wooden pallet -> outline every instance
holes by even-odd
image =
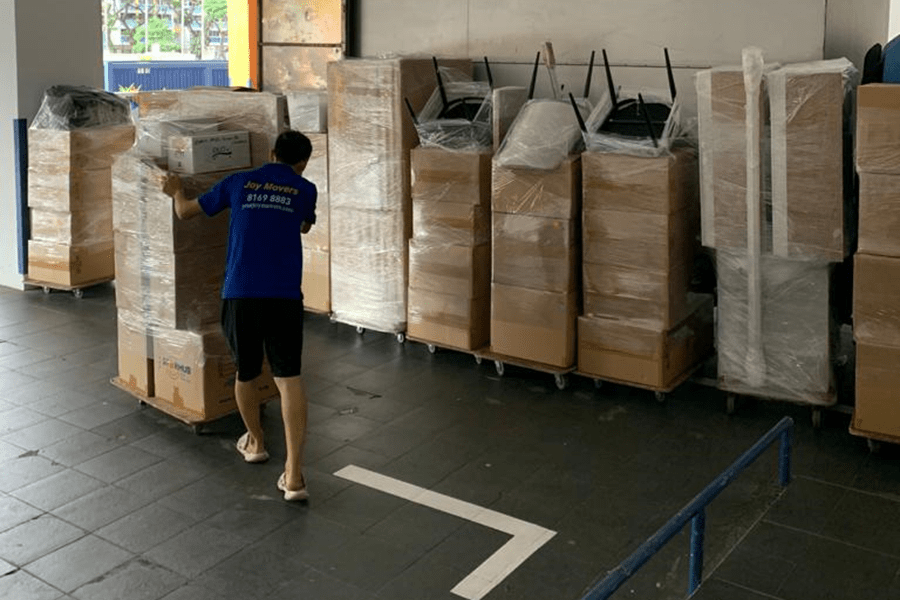
[[[28,285],[42,288],[44,293],[48,294],[53,290],[72,292],[76,298],[82,298],[84,289],[113,281],[114,277],[107,277],[88,281],[73,285],[68,285],[51,282],[46,282],[25,277],[23,282]]]
[[[863,431],[855,428],[853,424],[854,420],[852,418],[848,429],[849,433],[855,436],[866,438],[870,452],[876,452],[879,448],[880,443],[887,443],[896,445],[900,445],[900,437],[894,436],[887,434],[876,432]]]
[[[657,400],[661,402],[667,400],[667,395],[676,389],[685,382],[689,380],[703,365],[702,361],[677,377],[668,386],[654,386],[630,381],[607,377],[602,377],[589,373],[578,371],[574,372],[577,375],[593,379],[596,387],[600,387],[604,383],[610,383],[647,390],[653,392]]]
[[[574,366],[563,368],[556,366],[537,362],[522,358],[509,356],[495,352],[489,347],[473,353],[478,363],[485,359],[494,361],[495,366],[498,376],[503,376],[505,372],[505,365],[507,364],[553,375],[558,389],[563,390],[567,387],[568,383],[567,375],[576,371]]]

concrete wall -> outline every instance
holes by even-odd
[[[825,42],[825,58],[845,57],[862,70],[865,53],[875,43],[885,44],[890,40],[889,27],[889,19],[893,0],[828,0],[827,23]]]
[[[22,278],[18,274],[16,239],[16,212],[15,179],[11,122],[16,118],[26,118],[30,124],[40,106],[44,91],[53,84],[72,84],[103,88],[103,80],[100,0],[4,0],[0,5],[0,75],[5,83],[0,94],[0,193],[0,286],[21,287]]]

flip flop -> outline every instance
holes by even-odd
[[[286,486],[286,477],[285,473],[282,473],[277,482],[277,488],[284,493],[284,499],[288,501],[300,501],[307,500],[309,497],[304,480],[304,486],[297,490],[288,490]]]
[[[269,456],[268,452],[264,450],[262,452],[254,453],[248,451],[247,448],[249,444],[250,435],[248,431],[237,440],[236,448],[247,463],[260,463],[268,460]]]

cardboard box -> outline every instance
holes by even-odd
[[[743,70],[739,67],[721,67],[697,73],[696,81],[698,108],[698,123],[700,142],[700,172],[702,244],[710,248],[747,249],[747,157],[746,98]],[[768,97],[763,79],[759,104],[756,108],[761,126],[768,122]],[[760,189],[764,189],[765,175],[761,167],[759,174]],[[760,218],[762,223],[766,223],[766,215],[761,207]],[[763,158],[762,167],[768,162]],[[764,146],[760,141],[761,153]]]
[[[168,169],[174,172],[196,174],[223,171],[250,167],[251,163],[249,136],[247,132],[232,131],[210,134],[187,136],[171,136],[168,142]]]
[[[28,175],[28,207],[59,211],[98,210],[110,210],[112,199],[111,167],[91,169],[82,168],[70,169],[64,164],[51,165],[29,166]]]
[[[859,87],[857,91],[856,140],[856,168],[861,173],[874,173],[900,175],[900,85],[885,83],[870,83]]]
[[[45,167],[55,168],[70,173],[85,170],[98,170],[110,168],[117,154],[124,152],[133,146],[135,139],[135,128],[131,125],[117,125],[106,127],[98,127],[72,130],[28,129],[28,164],[40,173]]]
[[[580,251],[576,222],[568,219],[558,219],[518,214],[493,213],[492,257],[492,282],[510,286],[546,291],[565,292],[577,290],[578,283]]]
[[[328,168],[328,138],[327,134],[321,133],[308,133],[307,136],[310,140],[312,145],[313,151],[306,168],[302,175],[316,186],[319,197],[325,196],[329,193]]]
[[[900,347],[900,258],[874,256],[856,253],[854,260],[853,317],[855,340],[875,345]]]
[[[167,172],[159,167],[142,162],[136,155],[131,153],[119,157],[112,170],[114,193],[113,208],[113,227],[116,232],[140,238],[145,251],[174,253],[187,252],[228,245],[229,211],[224,211],[212,218],[200,215],[192,219],[179,219],[174,211],[172,199],[162,191]],[[181,176],[185,192],[190,197],[195,197],[207,191],[225,175],[219,173]]]
[[[116,306],[140,312],[155,326],[192,330],[197,330],[208,324],[217,323],[220,318],[220,293],[225,268],[226,248],[222,246],[187,252],[172,253],[148,247],[142,238],[116,233],[117,291]]]
[[[412,186],[412,198],[414,204],[444,202],[475,205],[490,209],[491,195],[491,152],[455,152],[437,148],[419,146],[411,150]]]
[[[574,155],[569,157],[555,170],[548,171],[520,168],[508,168],[493,164],[492,175],[492,212],[519,214],[561,219],[575,219],[581,210],[582,177],[581,156]]]
[[[465,298],[488,297],[491,279],[491,249],[490,245],[468,246],[444,245],[433,245],[414,238],[409,243],[409,288]]]
[[[559,293],[492,284],[490,338],[492,351],[499,354],[557,368],[569,368],[575,364],[575,331],[578,312],[577,303],[577,294],[573,292]]]
[[[441,346],[446,346],[463,350],[477,350],[487,345],[490,332],[490,300],[486,297],[468,297],[441,293],[433,291],[409,288],[407,334],[411,338]]]
[[[30,210],[30,217],[31,239],[62,244],[78,246],[101,243],[111,243],[113,239],[112,207],[109,206],[102,210],[62,212],[34,208]]]
[[[335,244],[332,248],[331,259],[331,297],[332,313],[336,321],[382,332],[398,333],[406,330],[408,277],[408,248],[401,251],[386,250],[373,246],[358,248],[339,246]]]
[[[691,315],[669,331],[645,327],[641,323],[622,319],[583,316],[578,318],[578,372],[598,378],[664,391],[668,390],[694,367],[710,355],[713,350],[714,329],[713,320],[713,301],[711,296],[707,296],[693,305]]]
[[[824,262],[801,261],[764,256],[760,262],[761,282],[758,292],[752,295],[748,283],[748,261],[744,255],[718,250],[717,255],[717,349],[720,386],[724,389],[752,390],[755,395],[820,405],[833,404],[836,399],[831,392],[833,380],[831,355],[837,329],[831,314],[830,298],[832,265]],[[759,302],[761,319],[757,328],[753,328],[754,317],[751,306]]]
[[[646,326],[664,330],[674,327],[689,314],[691,264],[678,264],[665,271],[653,271],[646,269],[610,265],[585,263],[583,267],[584,279],[583,287],[584,299],[584,314],[643,321]]]
[[[461,245],[473,246],[490,243],[491,212],[482,206],[447,202],[427,203],[413,202],[413,237],[432,244]]]
[[[845,70],[854,68],[846,59],[789,65],[768,74],[768,86],[771,111],[771,159],[773,231],[773,253],[781,257],[842,261],[849,248],[849,240],[845,233],[845,167],[844,163],[845,129],[845,96],[852,87],[845,79]]]
[[[688,210],[698,213],[699,201],[699,175],[697,155],[692,149],[675,147],[671,155],[655,158],[589,151],[582,153],[583,191],[583,204],[585,213],[596,210],[621,211],[666,215]]]
[[[143,118],[138,124],[136,134],[137,139],[136,149],[142,157],[150,159],[164,168],[168,165],[169,138],[173,136],[180,136],[203,135],[218,132],[220,123],[214,118],[206,117],[199,117],[194,119],[156,121]]]
[[[108,241],[84,246],[75,246],[35,240],[28,240],[28,278],[35,282],[60,285],[66,287],[74,287],[79,285],[113,280],[115,276],[113,244]]]
[[[900,401],[896,392],[900,389],[900,348],[875,345],[860,341],[856,348],[856,381],[855,404],[853,418],[853,428],[859,432],[896,437],[900,437]]]
[[[285,91],[287,102],[291,129],[307,133],[323,133],[327,131],[327,116],[328,94],[326,90],[310,90]]]
[[[331,293],[330,256],[328,252],[323,252],[303,246],[303,266],[302,291],[304,298],[304,307],[316,312],[327,313],[331,311]]]
[[[236,91],[225,88],[196,88],[179,91],[154,91],[135,94],[131,98],[137,105],[143,121],[214,119],[222,131],[248,131],[250,136],[250,148],[253,166],[261,166],[270,161],[270,153],[279,134],[289,128],[286,96],[264,92]]]
[[[859,173],[859,229],[858,252],[868,254],[885,256],[900,257],[900,175]]]
[[[121,309],[117,312],[117,332],[118,378],[120,384],[139,396],[151,397],[155,394],[154,381],[153,338],[141,314]]]
[[[388,59],[358,59],[330,62],[327,67],[329,154],[329,183],[333,207],[350,207],[381,210],[409,211],[411,200],[410,150],[418,145],[418,136],[405,104],[407,99],[416,113],[420,112],[436,88],[433,63],[429,58],[392,58]],[[440,59],[441,66],[460,70],[469,76],[472,72],[472,62],[467,59]]]
[[[682,210],[671,214],[657,214],[627,211],[600,210],[586,209],[583,214],[583,259],[585,263],[613,265],[657,271],[667,271],[682,263],[690,264],[700,249],[699,236],[699,212]]]
[[[216,327],[195,333],[186,331],[168,330],[158,332],[154,339],[154,370],[156,406],[162,406],[173,414],[184,419],[201,422],[215,419],[237,410],[234,394],[234,385],[236,370],[225,339]],[[253,391],[253,397],[260,400],[275,396],[278,392],[270,373],[266,368]]]

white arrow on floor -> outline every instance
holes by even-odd
[[[337,476],[354,482],[476,523],[508,534],[513,537],[450,591],[455,594],[469,600],[480,600],[530,556],[554,536],[556,532],[495,511],[367,470],[350,464],[333,474]]]

